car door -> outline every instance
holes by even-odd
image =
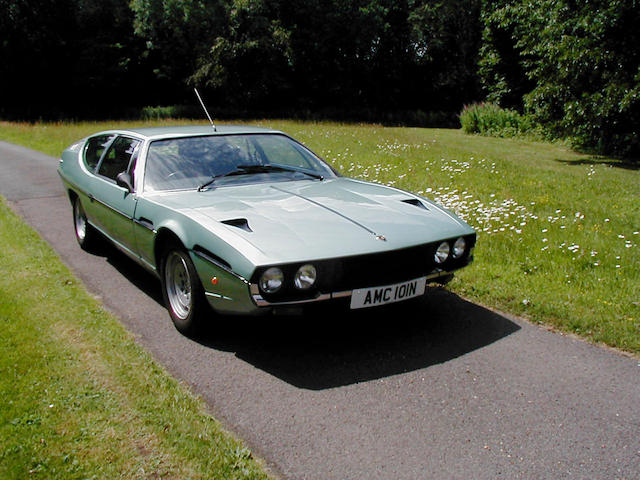
[[[96,174],[92,191],[93,197],[94,222],[99,229],[117,243],[132,253],[136,253],[136,248],[133,221],[137,200],[135,193],[124,187],[117,184],[116,179],[120,173],[127,172],[133,178],[135,164],[138,156],[138,152],[142,143],[140,139],[124,136],[118,136],[111,143],[108,149],[103,155],[97,167]]]
[[[80,197],[82,205],[91,224],[96,225],[97,204],[94,200],[93,192],[99,182],[95,175],[101,158],[117,135],[112,133],[110,134],[102,134],[89,138],[84,147],[82,156],[83,164],[89,175],[80,177],[80,187],[77,192]]]

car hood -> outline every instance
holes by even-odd
[[[471,228],[456,216],[427,200],[397,189],[350,179],[340,178],[321,181],[310,180],[220,187],[202,192],[175,192],[163,195],[163,203],[197,220],[215,233],[221,228],[225,229],[225,238],[230,233],[238,237],[239,245],[249,243],[264,256],[261,261],[273,263],[310,259],[321,259],[397,249],[473,232]]]

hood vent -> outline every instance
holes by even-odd
[[[403,203],[406,203],[417,207],[425,210],[429,210],[427,208],[420,200],[416,199],[405,199],[407,200],[402,200]]]
[[[239,219],[231,219],[222,221],[221,223],[238,228],[239,228],[248,232],[253,232],[253,230],[249,227],[247,219],[241,218],[237,218]]]

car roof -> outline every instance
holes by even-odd
[[[215,130],[211,125],[201,125],[199,126],[193,125],[191,126],[173,126],[151,127],[124,129],[115,129],[111,132],[121,134],[129,134],[148,139],[153,140],[182,137],[187,136],[218,135],[241,134],[254,134],[259,133],[282,134],[282,132],[266,128],[249,126],[235,125],[217,125]]]

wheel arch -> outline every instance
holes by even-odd
[[[154,259],[158,273],[162,267],[162,256],[166,248],[166,246],[174,244],[185,248],[184,241],[171,229],[167,227],[161,227],[157,233],[154,242]]]
[[[69,188],[67,191],[67,194],[70,202],[71,202],[72,205],[76,199],[80,197],[79,196],[73,189]]]

